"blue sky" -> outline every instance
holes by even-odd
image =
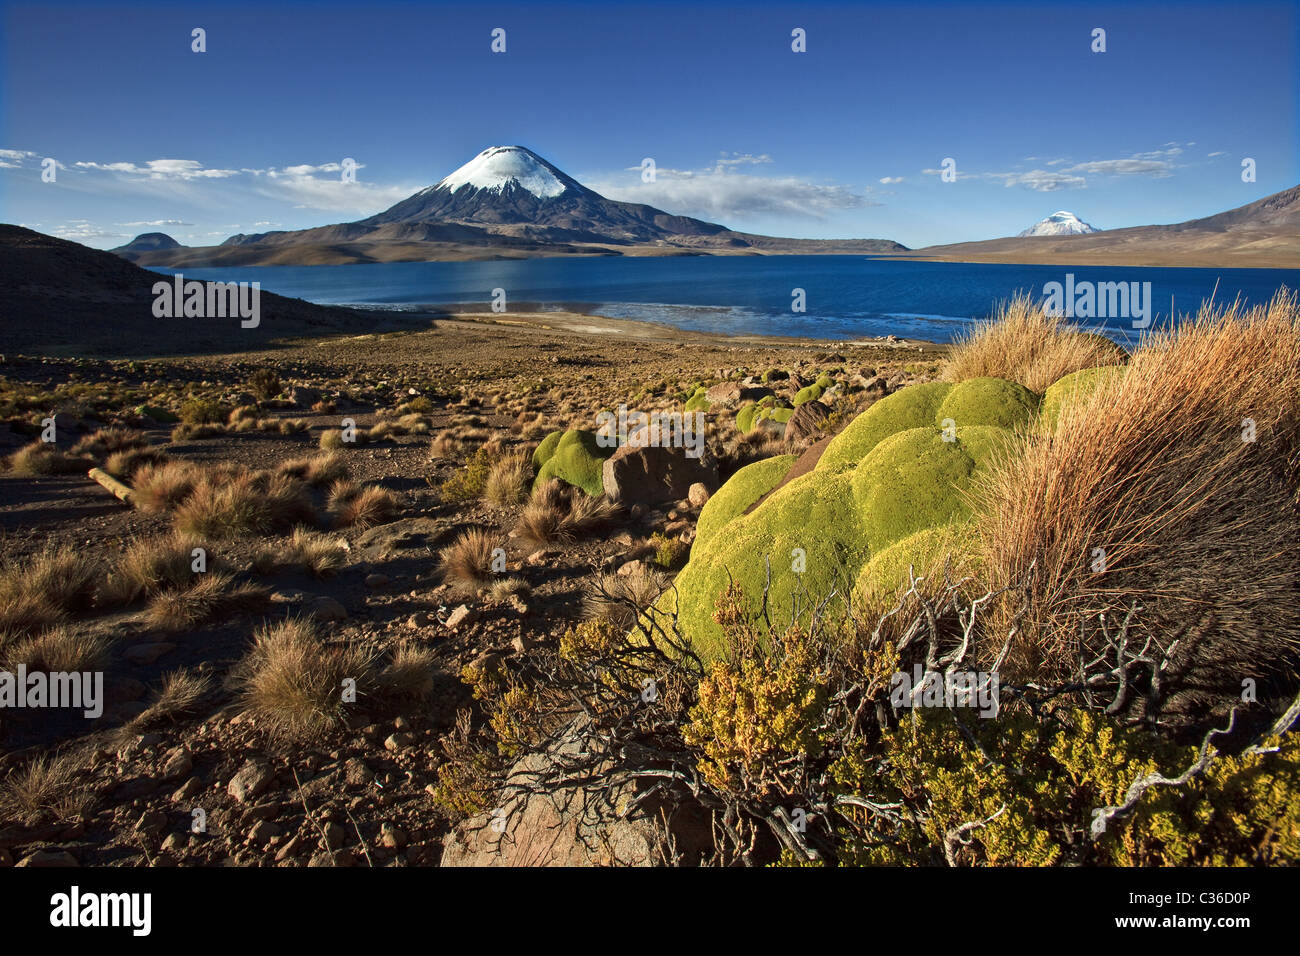
[[[0,218],[106,249],[145,231],[165,231],[188,245],[214,244],[234,233],[315,226],[367,216],[444,176],[489,145],[524,144],[601,193],[761,233],[805,237],[884,237],[915,247],[1013,234],[1061,208],[1101,228],[1179,221],[1230,209],[1300,182],[1300,3],[924,4],[384,4],[133,5],[0,2]],[[338,164],[347,156],[360,163],[356,183],[342,183]],[[943,183],[936,172],[946,156],[956,160],[957,182]],[[658,165],[656,182],[642,183],[639,164],[648,156]],[[206,29],[207,53],[191,52],[192,28]],[[807,30],[807,53],[791,52],[793,28]],[[490,32],[506,29],[506,53],[492,54]],[[58,162],[56,182],[41,182],[41,159]],[[1256,160],[1257,182],[1240,180],[1244,157]],[[1091,52],[1092,30],[1106,30],[1106,53]]]

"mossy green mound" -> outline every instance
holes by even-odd
[[[863,567],[854,586],[854,608],[868,615],[868,620],[890,610],[911,581],[913,575],[919,578],[946,572],[955,580],[970,574],[975,566],[972,555],[971,526],[967,521],[924,529],[898,541],[876,554]]]
[[[765,406],[760,408],[754,420],[756,424],[761,421],[766,419],[770,419],[780,423],[787,423],[793,414],[794,409],[786,407]]]
[[[1049,428],[1054,428],[1059,420],[1062,410],[1069,404],[1096,391],[1123,376],[1126,367],[1115,365],[1109,365],[1085,369],[1066,375],[1048,387],[1044,395],[1039,419]]]
[[[535,470],[540,470],[545,463],[554,455],[556,447],[565,433],[563,430],[557,430],[547,435],[539,445],[532,457],[532,462]]]
[[[735,420],[737,429],[742,433],[747,433],[755,426],[755,418],[760,406],[754,403],[750,403],[743,406],[738,412]]]
[[[942,426],[944,421],[949,419],[959,427],[974,425],[989,425],[1007,428],[1013,428],[1026,424],[1039,412],[1040,397],[1016,382],[990,377],[979,377],[954,384],[936,411],[935,424]]]
[[[774,625],[807,618],[810,609],[836,587],[843,593],[862,586],[862,571],[874,555],[919,532],[959,522],[969,515],[963,495],[973,477],[1012,433],[996,426],[973,426],[958,430],[955,440],[945,442],[943,430],[929,424],[890,435],[850,469],[814,469],[770,495],[759,507],[724,524],[709,523],[705,534],[697,537],[690,561],[658,606],[661,611],[677,611],[680,630],[705,659],[716,658],[723,651],[723,634],[713,617],[717,598],[734,580],[758,614],[767,586],[766,611]],[[842,613],[847,609],[842,600],[825,608],[826,613]]]
[[[706,390],[702,386],[698,392],[685,402],[685,411],[689,412],[702,411],[708,411],[712,403],[706,398]]]
[[[603,494],[602,470],[604,461],[613,453],[614,449],[599,446],[595,432],[585,430],[572,429],[562,433],[552,446],[550,454],[541,460],[534,483],[534,489],[552,479],[558,479],[580,488],[593,497]],[[538,463],[539,456],[553,436],[548,436],[534,455],[534,464]]]
[[[930,426],[935,423],[935,413],[952,387],[951,383],[936,382],[909,386],[876,402],[865,412],[856,418],[828,444],[816,467],[817,471],[835,471],[856,465],[882,440],[903,430]]]
[[[809,401],[813,401],[820,398],[826,386],[819,383],[814,383],[799,390],[793,398],[792,403],[796,407]]]
[[[777,456],[756,462],[739,469],[706,503],[697,522],[695,544],[699,547],[730,521],[744,513],[751,505],[773,489],[780,482],[796,459],[795,454]]]

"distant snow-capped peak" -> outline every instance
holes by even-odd
[[[1050,236],[1084,234],[1100,232],[1101,230],[1081,220],[1071,212],[1065,211],[1058,211],[1018,234],[1019,237],[1036,236]]]
[[[501,192],[512,182],[540,199],[558,196],[568,188],[543,160],[527,149],[517,146],[498,146],[489,148],[436,184],[435,189],[445,188],[453,193],[465,186],[497,192]]]

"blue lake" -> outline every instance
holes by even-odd
[[[1151,282],[1152,328],[1167,324],[1169,315],[1194,311],[1203,300],[1265,302],[1281,287],[1300,288],[1300,269],[1223,269],[937,263],[845,256],[770,256],[766,257],[565,258],[468,262],[399,263],[301,267],[273,266],[181,270],[187,278],[261,282],[261,289],[324,304],[350,304],[399,309],[471,303],[486,307],[495,289],[505,289],[507,307],[587,310],[612,317],[659,322],[690,330],[731,334],[789,335],[838,340],[887,335],[947,341],[970,321],[988,316],[996,303],[1022,291],[1042,300],[1046,284],[1074,275],[1074,282]],[[1074,319],[1077,323],[1123,340],[1137,338],[1130,319]],[[806,312],[792,312],[793,289],[804,289]]]

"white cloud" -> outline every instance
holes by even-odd
[[[100,163],[88,161],[79,161],[74,164],[77,168],[118,173],[129,176],[139,176],[154,180],[171,180],[220,179],[232,177],[238,174],[238,170],[212,169],[206,168],[197,160],[167,159],[148,160],[143,166],[128,162]]]
[[[887,176],[879,179],[879,183],[885,185],[890,185],[900,183],[904,181],[904,176],[893,177]]]
[[[180,227],[191,226],[195,224],[180,220],[170,219],[162,220],[138,221],[117,223],[116,225],[135,228],[146,227]]]
[[[610,199],[647,204],[671,213],[727,223],[756,216],[780,216],[819,220],[838,211],[880,204],[843,186],[818,184],[792,177],[767,177],[737,171],[738,167],[772,164],[773,160],[768,154],[723,153],[713,166],[704,169],[688,170],[658,167],[654,182],[617,180],[585,182],[589,187]],[[628,169],[640,173],[641,166]]]
[[[1005,187],[1019,186],[1041,192],[1087,188],[1089,176],[1145,176],[1153,178],[1169,178],[1176,167],[1175,161],[1184,151],[1178,143],[1166,143],[1161,149],[1133,154],[1125,158],[1074,163],[1066,159],[1045,160],[1044,166],[1065,168],[1052,170],[1036,169],[1025,171],[963,173],[958,169],[958,178],[1000,181]],[[923,169],[924,175],[938,175],[943,171],[939,169]]]

